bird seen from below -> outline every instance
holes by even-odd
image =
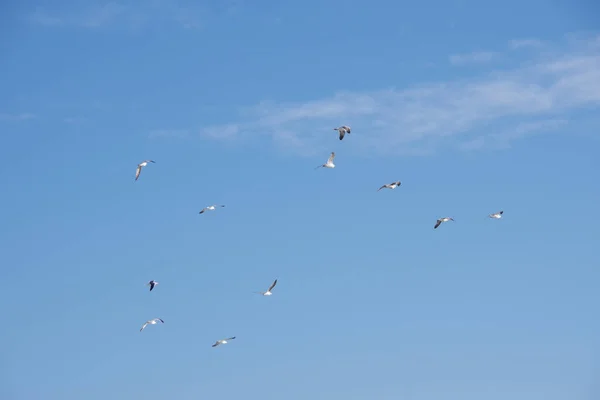
[[[256,292],[254,293],[260,294],[264,296],[271,296],[272,294],[272,290],[276,285],[278,280],[276,278],[275,280],[271,285],[266,292]]]
[[[154,319],[146,321],[142,327],[141,326],[140,332],[142,332],[148,324],[149,324],[153,325],[158,323],[159,322],[164,323],[164,321],[160,318],[154,318]]]
[[[378,191],[385,188],[390,189],[394,189],[400,186],[401,184],[400,180],[389,184],[385,184],[378,189]]]
[[[494,213],[489,215],[489,218],[498,219],[502,218],[503,212],[504,211],[500,211],[496,213]]]
[[[225,339],[217,340],[212,346],[212,347],[216,347],[222,344],[227,344],[228,342],[229,341],[234,339],[237,337],[234,337],[236,336]]]
[[[335,168],[334,160],[335,156],[335,152],[331,152],[330,156],[325,164],[320,165],[315,168],[316,169],[323,167],[326,168]]]
[[[152,280],[150,281],[145,285],[150,286],[149,291],[152,291],[154,288],[159,282],[155,281],[156,280]]]
[[[142,168],[148,165],[148,163],[155,163],[155,161],[151,160],[146,160],[138,164],[136,171],[135,181],[137,181],[140,175]]]
[[[202,209],[199,213],[200,214],[202,214],[206,212],[207,211],[213,211],[217,209],[215,208],[221,207],[221,208],[226,206],[224,205],[211,205]]]

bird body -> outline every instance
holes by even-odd
[[[215,208],[222,207],[226,207],[223,205],[211,205],[202,209],[199,213],[200,214],[202,214],[207,211],[213,211],[217,209]]]
[[[334,130],[338,131],[339,135],[339,140],[343,140],[344,137],[346,133],[350,134],[351,132],[351,128],[348,126],[344,125],[337,128],[334,128]]]
[[[164,323],[164,321],[160,318],[155,318],[151,320],[145,322],[143,326],[141,327],[140,332],[144,330],[147,325],[149,324],[153,325],[158,323],[159,322]]]
[[[323,167],[324,168],[335,168],[334,160],[335,156],[335,152],[331,152],[330,156],[325,164],[320,165],[315,168],[316,169]]]
[[[442,223],[450,221],[454,221],[454,219],[450,217],[445,217],[437,220],[435,226],[434,224],[434,229],[437,229]]]
[[[148,163],[155,163],[155,161],[151,160],[146,160],[138,164],[136,171],[135,181],[137,181],[140,175],[142,168],[148,165]]]
[[[498,219],[502,218],[503,211],[499,211],[499,212],[492,214],[489,215],[489,218]]]
[[[378,191],[385,188],[390,189],[394,189],[401,185],[401,182],[399,181],[397,181],[389,184],[385,184],[378,189]]]
[[[218,340],[212,345],[212,347],[216,347],[222,344],[227,344],[229,340],[232,340],[236,338],[237,337],[230,337],[230,338]]]
[[[272,290],[276,285],[278,280],[276,278],[275,280],[271,285],[266,292],[255,292],[264,296],[271,296],[272,294]]]

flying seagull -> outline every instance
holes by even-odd
[[[437,229],[442,223],[450,221],[454,221],[454,219],[450,217],[445,217],[437,220],[435,225],[434,228],[435,229]]]
[[[223,205],[212,205],[204,208],[198,213],[201,214],[202,214],[207,211],[212,211],[216,209],[218,207],[226,207]]]
[[[322,165],[317,166],[315,169],[317,169],[321,167],[328,168],[335,168],[335,164],[333,163],[335,156],[335,152],[331,152],[331,154],[326,163]]]
[[[150,286],[150,287],[149,291],[150,290],[151,292],[154,288],[159,282],[155,281],[156,280],[153,280],[149,281],[146,285]]]
[[[155,161],[151,160],[146,160],[138,164],[136,171],[135,181],[137,181],[140,175],[142,168],[148,165],[149,161],[151,163],[155,163]]]
[[[502,218],[503,211],[499,211],[499,212],[492,214],[489,215],[489,218],[499,219]]]
[[[212,345],[212,347],[216,347],[222,344],[227,344],[229,340],[232,340],[236,338],[237,337],[230,337],[230,338],[218,340]]]
[[[377,190],[379,191],[382,189],[386,188],[390,189],[394,189],[401,185],[401,182],[399,181],[397,181],[389,184],[385,184]]]
[[[277,282],[277,279],[275,279],[275,280],[271,285],[266,292],[254,292],[260,294],[264,296],[271,296],[272,294],[272,289],[276,286]]]
[[[347,132],[349,134],[351,133],[351,129],[349,126],[345,126],[345,125],[333,129],[339,132],[339,140],[342,140]]]
[[[140,332],[144,330],[147,325],[149,324],[153,325],[158,323],[159,322],[164,323],[164,321],[160,318],[154,318],[154,319],[147,321],[144,324],[140,330]]]

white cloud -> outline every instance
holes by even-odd
[[[276,144],[306,154],[329,148],[335,135],[332,129],[341,124],[352,125],[353,133],[346,141],[349,148],[377,153],[394,153],[429,154],[440,146],[469,147],[476,143],[505,143],[529,135],[531,131],[542,132],[557,128],[548,121],[567,121],[570,112],[582,107],[597,108],[600,104],[600,42],[597,37],[565,41],[539,52],[532,46],[525,56],[519,53],[519,65],[509,69],[491,69],[471,78],[437,83],[426,83],[403,89],[383,89],[362,93],[343,91],[329,97],[300,103],[262,101],[258,105],[240,111],[239,119],[222,126],[212,126],[202,129],[200,133],[208,138],[246,140],[262,135],[270,136]],[[483,137],[479,131],[484,128],[487,132]],[[518,54],[508,53],[505,57],[512,57]]]
[[[497,54],[493,52],[474,52],[469,54],[461,54],[451,55],[449,58],[450,63],[454,65],[462,65],[476,63],[483,63],[490,62]]]
[[[33,115],[35,114],[27,113],[12,114],[6,113],[0,113],[0,120],[7,121],[23,121],[33,119],[37,116]]]

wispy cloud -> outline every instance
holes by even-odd
[[[159,130],[154,130],[149,132],[149,138],[183,138],[189,136],[189,131],[184,129],[161,129]]]
[[[11,114],[7,113],[0,113],[0,120],[3,121],[22,121],[34,119],[36,117],[34,114],[28,113]]]
[[[342,123],[351,125],[354,131],[346,146],[377,153],[430,153],[441,146],[464,148],[475,141],[482,144],[502,142],[504,147],[511,141],[528,135],[532,132],[542,132],[557,128],[557,121],[568,121],[570,112],[582,107],[597,108],[600,104],[600,40],[596,36],[553,44],[551,51],[538,51],[532,46],[526,54],[506,53],[502,58],[518,58],[518,66],[508,69],[493,69],[493,63],[489,66],[489,70],[471,78],[437,83],[424,83],[409,88],[376,90],[366,93],[343,91],[329,97],[301,103],[261,101],[258,105],[239,111],[239,119],[220,126],[205,127],[200,133],[209,138],[245,140],[265,135],[270,136],[278,146],[284,146],[301,153],[309,154],[331,142],[332,128]]]
[[[509,46],[513,49],[523,48],[530,47],[539,47],[543,45],[543,42],[539,40],[535,39],[517,39],[509,41]]]
[[[450,63],[454,65],[461,65],[475,63],[483,63],[490,62],[497,54],[493,52],[475,52],[467,54],[461,54],[451,55],[449,58]]]
[[[87,5],[79,8],[64,10],[50,10],[39,7],[28,16],[28,20],[34,24],[49,27],[75,27],[91,29],[112,26],[125,26],[131,28],[140,28],[144,26],[157,25],[164,23],[176,24],[186,28],[197,28],[201,26],[201,10],[197,7],[181,7],[176,0],[150,0],[144,1],[122,0],[118,2],[113,1],[92,5]]]

